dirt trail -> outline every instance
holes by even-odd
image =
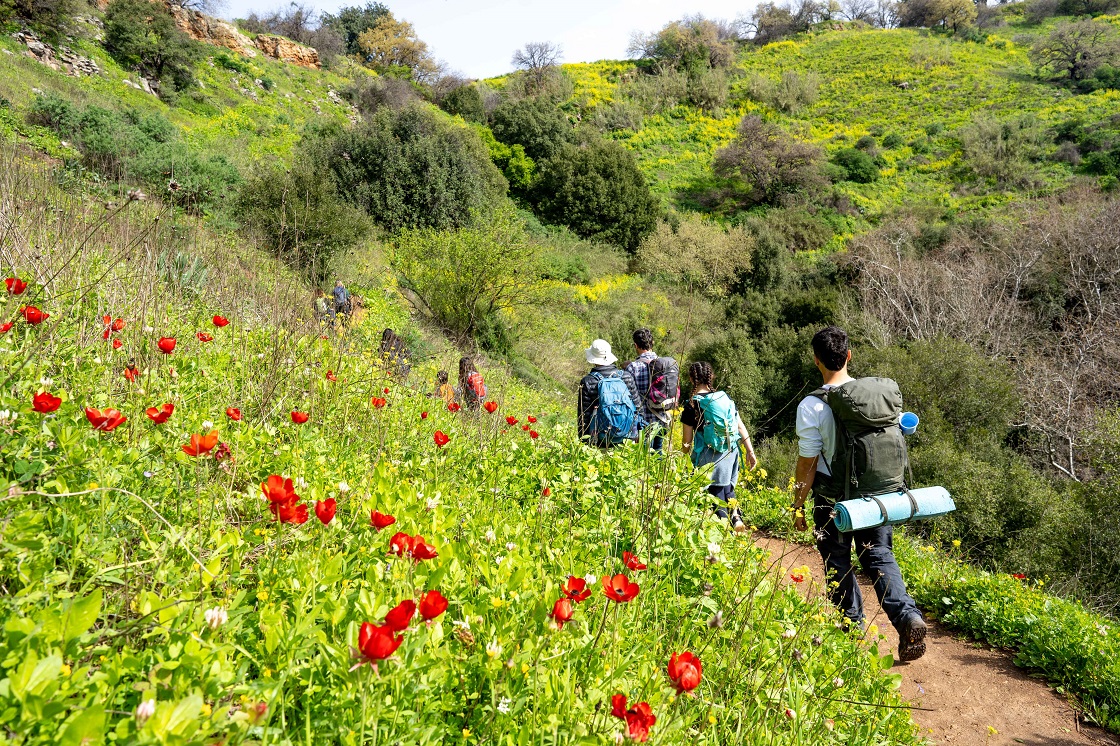
[[[1032,746],[1120,746],[1120,739],[1102,730],[1080,723],[1074,709],[1040,679],[1029,675],[1014,665],[1011,654],[960,639],[941,626],[931,622],[926,654],[916,662],[896,663],[894,671],[902,676],[901,695],[914,706],[924,709],[912,711],[912,717],[933,744],[972,746],[999,746],[1021,744]],[[813,582],[798,586],[806,593],[822,593],[823,563],[815,548],[789,543],[759,534],[754,541],[771,552],[771,560],[790,585],[789,569],[806,565],[812,570]],[[860,583],[868,622],[877,624],[893,652],[897,651],[898,637],[879,605],[870,584],[861,577]]]

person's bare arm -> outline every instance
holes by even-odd
[[[743,446],[748,469],[754,469],[758,462],[757,456],[749,434],[741,418],[738,422],[738,427],[739,433]]]
[[[796,530],[802,531],[809,530],[803,509],[806,500],[811,490],[815,476],[817,463],[819,456],[809,457],[799,456],[796,464],[793,507],[794,511],[794,526]]]
[[[682,449],[686,454],[692,451],[695,433],[694,428],[688,425],[682,425]]]

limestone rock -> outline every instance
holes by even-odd
[[[168,7],[179,29],[195,40],[228,49],[248,57],[255,57],[258,52],[252,40],[229,23],[206,15],[195,10],[183,7],[169,2]]]
[[[320,69],[320,61],[318,52],[313,48],[305,46],[279,36],[263,34],[256,37],[256,45],[266,55],[282,61],[308,68]]]

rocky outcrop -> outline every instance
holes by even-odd
[[[59,46],[57,51],[48,44],[41,41],[32,33],[28,31],[21,31],[14,34],[15,38],[26,46],[28,56],[55,70],[60,70],[75,77],[100,74],[100,69],[96,62],[90,58],[76,54],[66,46]]]
[[[314,69],[320,69],[319,53],[314,48],[308,47],[279,36],[269,35],[260,35],[254,40],[229,23],[206,15],[197,11],[169,2],[168,6],[179,29],[195,40],[225,48],[248,57],[254,57],[260,53],[278,60]]]

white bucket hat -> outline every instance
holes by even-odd
[[[610,365],[617,361],[617,357],[612,353],[611,346],[608,342],[602,339],[596,339],[585,351],[585,357],[588,363],[594,365]]]

